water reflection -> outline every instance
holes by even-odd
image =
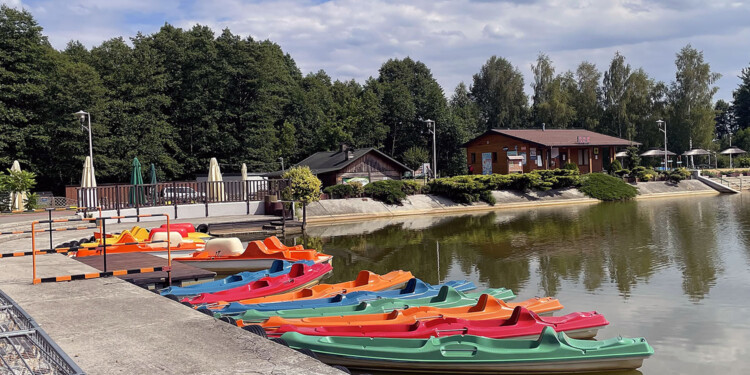
[[[531,209],[506,210],[480,214],[372,220],[366,222],[310,227],[306,238],[294,239],[336,256],[332,282],[353,279],[361,268],[381,273],[396,269],[409,270],[427,282],[436,283],[450,279],[467,278],[484,287],[509,287],[524,299],[536,295],[558,296],[567,307],[565,311],[598,309],[614,323],[605,335],[647,336],[657,349],[657,355],[646,363],[644,373],[702,373],[722,368],[724,373],[750,373],[750,361],[744,339],[750,332],[747,316],[750,306],[745,297],[750,294],[750,208],[746,193],[732,196],[716,196]],[[721,348],[732,347],[730,353]]]

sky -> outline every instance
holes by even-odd
[[[740,70],[750,65],[750,0],[420,0],[402,1],[380,0],[255,0],[202,0],[0,0],[2,4],[29,9],[55,48],[62,49],[69,40],[78,40],[90,48],[116,36],[132,37],[139,31],[145,34],[155,33],[165,22],[187,29],[196,24],[208,25],[217,33],[227,27],[235,34],[274,41],[293,57],[303,73],[325,70],[333,79],[365,81],[369,76],[377,76],[379,67],[388,59],[409,57],[426,63],[448,97],[461,81],[471,85],[472,77],[492,55],[507,58],[525,75],[526,92],[531,92],[531,65],[541,51],[550,56],[558,73],[574,69],[584,60],[594,63],[603,72],[608,66],[615,52],[619,51],[633,68],[642,67],[652,78],[669,83],[675,79],[675,53],[688,44],[703,52],[713,71],[722,74],[715,99],[731,100],[732,91],[738,86]]]

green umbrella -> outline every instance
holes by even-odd
[[[129,202],[131,205],[138,204],[142,204],[145,200],[144,192],[142,187],[143,181],[142,176],[141,165],[137,157],[135,157],[132,164],[132,171],[130,183],[132,185],[130,189],[129,196]]]
[[[151,194],[152,205],[156,205],[157,193],[157,179],[155,165],[151,163],[149,171],[150,178],[151,192],[150,196]]]

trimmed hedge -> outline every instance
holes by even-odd
[[[590,197],[605,201],[629,200],[637,195],[637,189],[631,185],[618,178],[602,173],[591,173],[582,178],[580,190],[585,194]]]
[[[672,182],[678,183],[683,180],[690,178],[691,174],[692,173],[685,168],[677,168],[672,170],[671,170],[667,176],[668,180]]]
[[[381,180],[383,181],[378,181],[367,184],[364,188],[364,193],[376,200],[389,204],[401,204],[401,201],[406,198],[407,195],[404,190],[405,183],[400,180]]]

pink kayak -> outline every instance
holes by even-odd
[[[303,263],[297,263],[292,265],[289,273],[274,277],[265,277],[258,280],[242,286],[215,293],[203,293],[195,297],[182,299],[182,302],[188,302],[192,304],[199,304],[214,303],[222,301],[229,302],[252,298],[268,296],[297,290],[317,284],[321,278],[332,271],[332,265],[329,263],[317,263],[312,265],[308,265]]]

